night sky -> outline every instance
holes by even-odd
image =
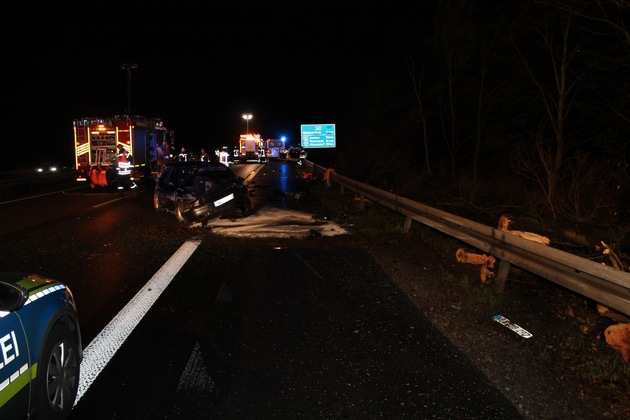
[[[127,73],[120,68],[122,63],[135,63],[139,67],[131,73],[131,114],[161,118],[167,128],[174,131],[177,145],[193,150],[233,145],[246,128],[242,113],[253,113],[248,129],[270,139],[286,135],[290,143],[299,143],[300,124],[332,123],[337,125],[337,145],[352,141],[352,131],[348,116],[365,74],[385,71],[393,78],[404,74],[400,44],[404,34],[426,28],[429,13],[425,10],[430,2],[381,2],[370,5],[358,2],[277,1],[239,2],[193,2],[179,1],[120,6],[82,2],[72,6],[49,2],[23,3],[10,5],[2,28],[5,71],[3,91],[5,136],[3,145],[16,153],[3,154],[3,167],[29,167],[44,161],[73,162],[72,119],[84,117],[107,117],[125,113],[127,102]]]

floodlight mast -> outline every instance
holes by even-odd
[[[253,118],[253,115],[249,113],[247,114],[242,114],[242,118],[246,120],[246,134],[249,135],[249,131],[248,126],[249,120]]]
[[[120,68],[127,71],[127,99],[126,114],[131,117],[131,71],[137,69],[138,65],[134,63],[123,63]]]

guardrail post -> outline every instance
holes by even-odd
[[[509,272],[511,265],[508,261],[504,260],[500,260],[499,265],[498,272],[496,277],[496,281],[495,288],[498,293],[503,293],[507,279],[507,276]]]
[[[360,200],[360,209],[361,211],[365,210],[365,197],[363,195],[359,195]]]
[[[408,233],[410,229],[413,219],[412,219],[409,217],[405,217],[405,219],[402,230],[404,234],[405,233]]]

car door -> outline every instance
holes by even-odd
[[[165,168],[158,180],[158,197],[161,205],[170,211],[174,211],[175,207],[174,199],[175,191],[177,187],[177,168],[172,165]]]
[[[15,289],[4,283],[0,283],[0,419],[25,418],[28,410],[31,382],[31,375],[29,351],[23,325],[16,311],[6,310],[11,305],[6,303],[15,298]]]

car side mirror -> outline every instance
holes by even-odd
[[[28,291],[21,287],[16,285],[4,283],[0,283],[0,311],[14,311],[20,309],[28,299]]]

